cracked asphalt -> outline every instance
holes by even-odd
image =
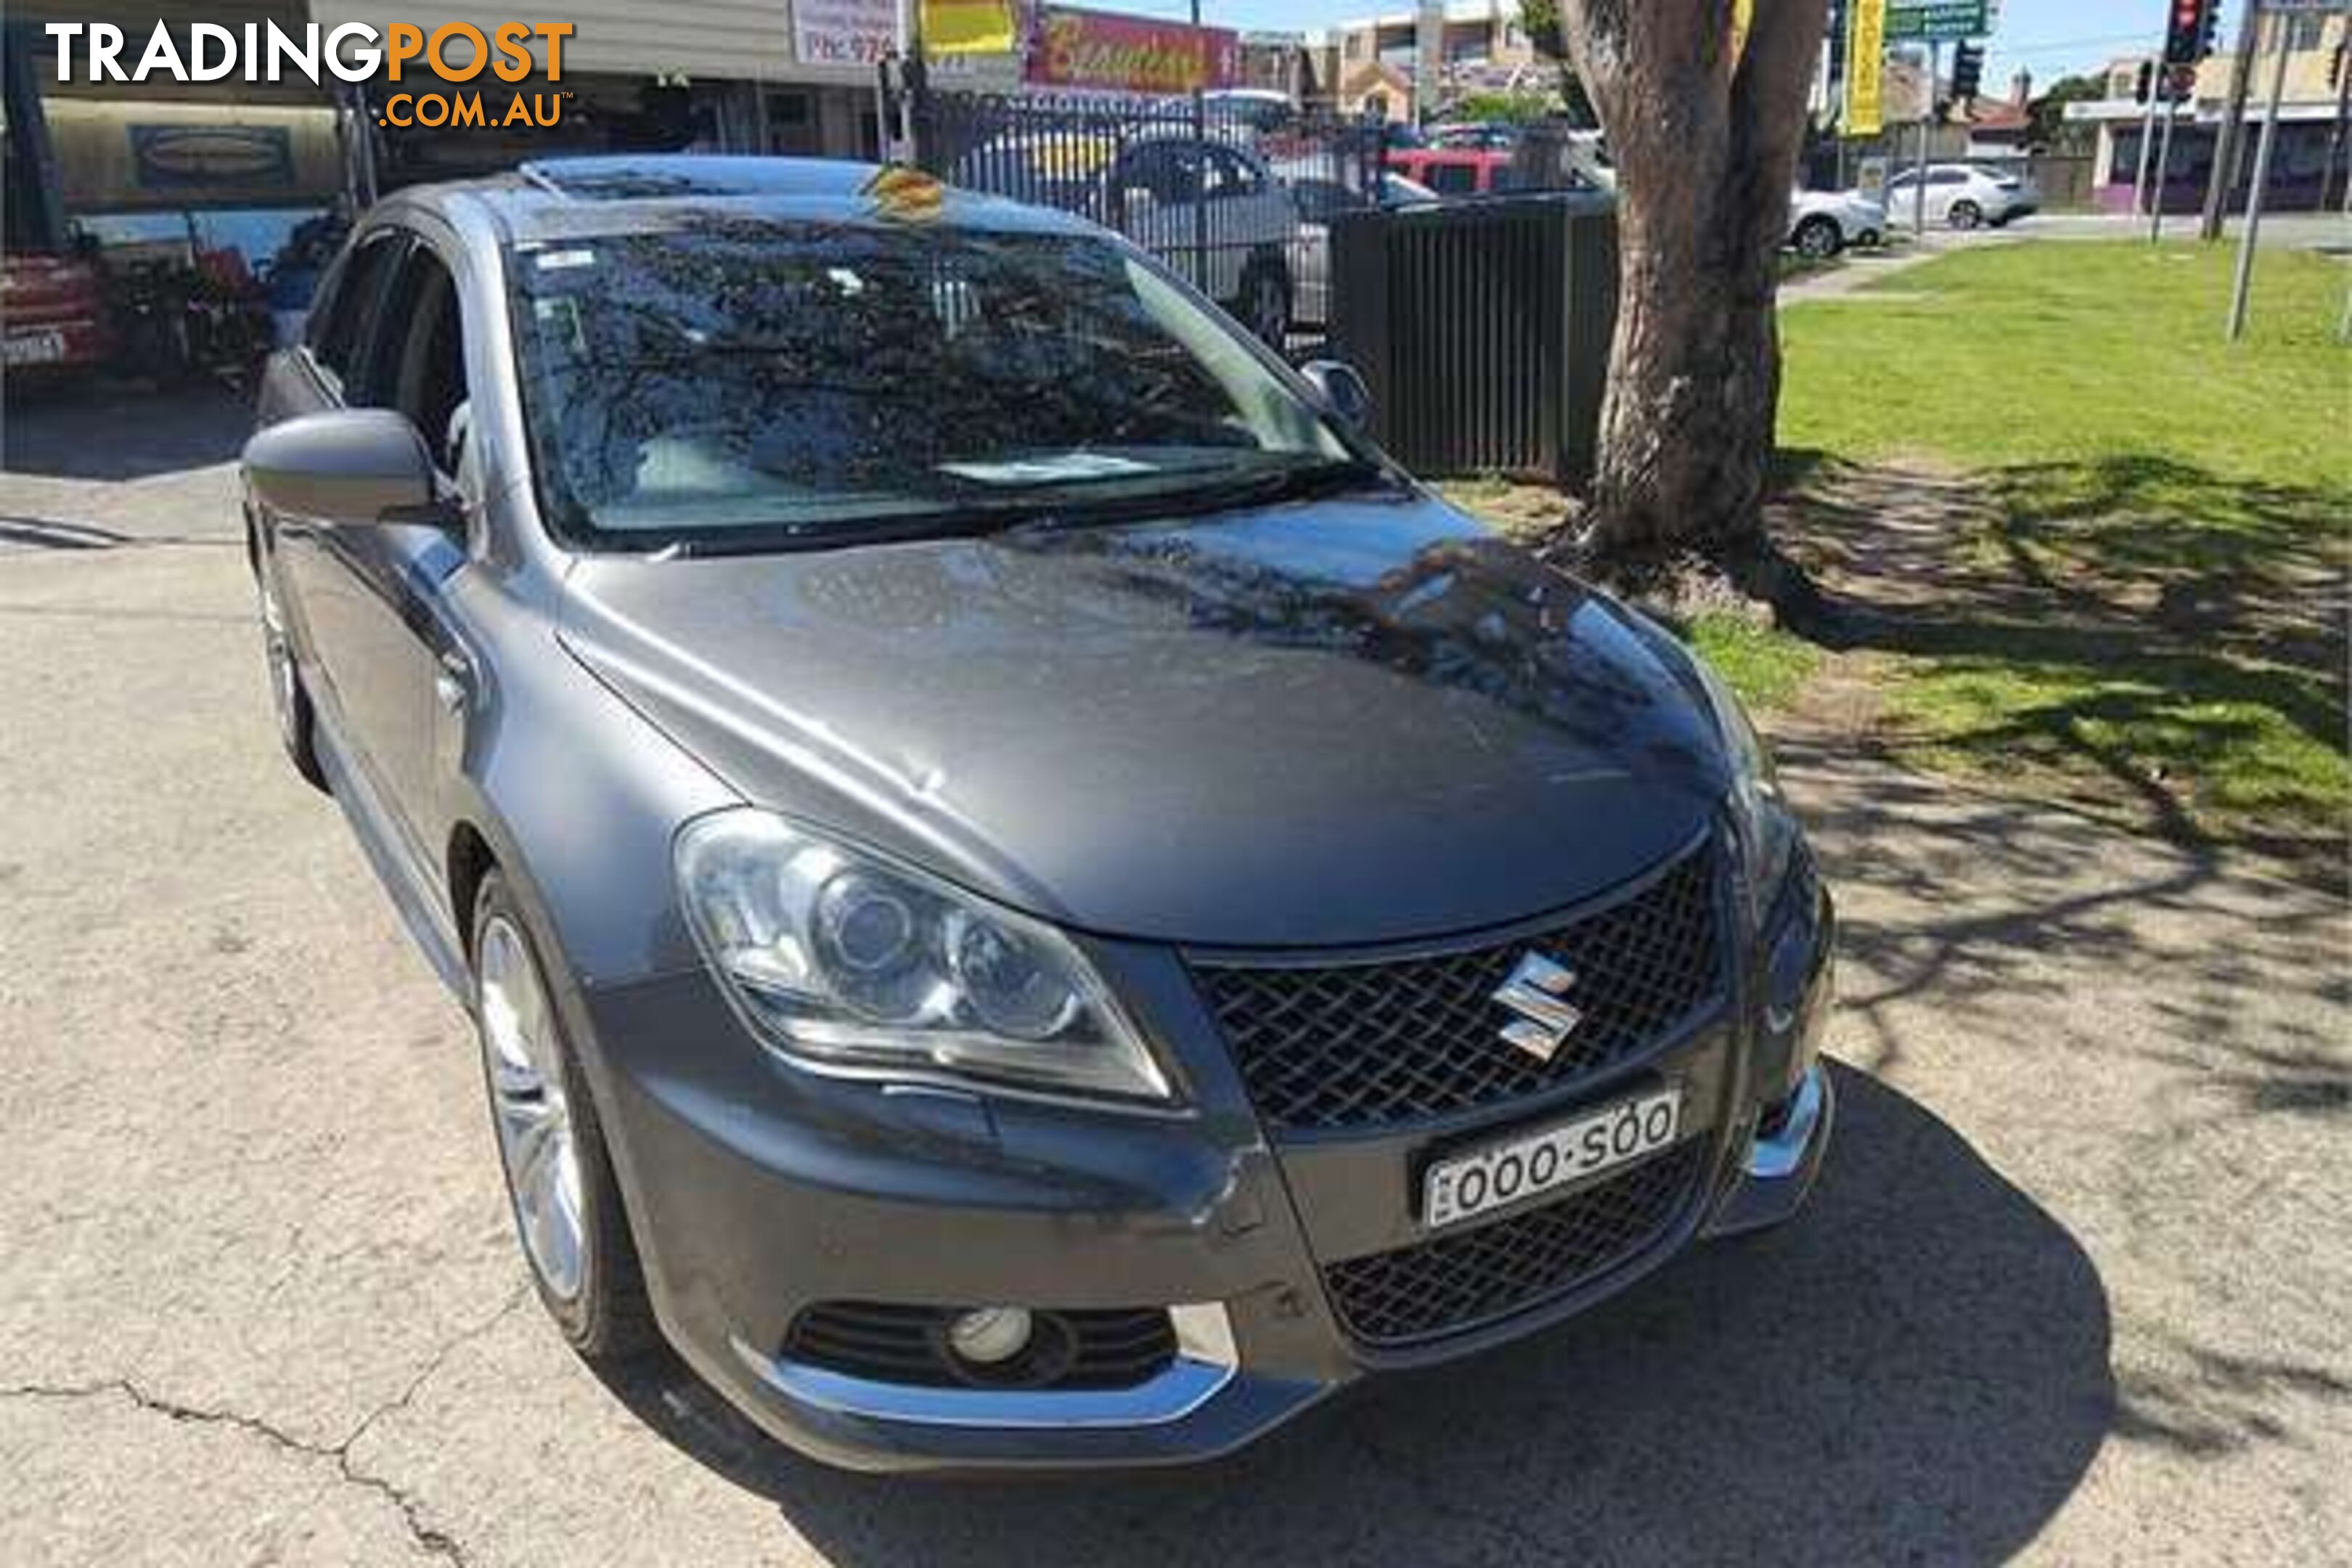
[[[225,404],[105,395],[10,405],[0,509],[0,1142],[9,1201],[0,1247],[0,1563],[1065,1564],[2034,1562],[2346,1563],[2352,1552],[2352,1221],[2344,1200],[2352,1100],[2352,936],[2344,903],[2245,861],[2135,839],[2073,816],[1956,789],[1796,735],[1782,749],[1844,912],[1839,1142],[1810,1214],[1784,1233],[1697,1253],[1593,1318],[1481,1360],[1357,1391],[1238,1458],[1193,1473],[1013,1487],[837,1476],[774,1450],[667,1364],[606,1385],[569,1357],[522,1287],[467,1028],[406,940],[331,805],[301,787],[276,753],[231,497],[239,416]]]

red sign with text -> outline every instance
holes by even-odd
[[[1026,77],[1037,85],[1136,93],[1177,94],[1229,85],[1238,73],[1238,33],[1222,28],[1193,28],[1183,24],[1072,7],[1040,6]]]

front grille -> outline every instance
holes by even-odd
[[[1031,1350],[1009,1363],[991,1367],[974,1367],[954,1356],[946,1344],[946,1325],[961,1308],[851,1301],[821,1303],[796,1317],[783,1347],[786,1359],[876,1381],[919,1385],[1045,1388],[1058,1390],[1129,1388],[1141,1384],[1168,1367],[1178,1348],[1171,1319],[1162,1309],[1037,1310]]]
[[[1597,910],[1505,941],[1431,956],[1307,966],[1246,966],[1195,955],[1195,974],[1262,1117],[1279,1130],[1324,1130],[1400,1123],[1500,1102],[1563,1085],[1639,1056],[1722,994],[1723,979],[1711,839],[1634,893]],[[1568,996],[1583,1018],[1549,1062],[1542,1062],[1505,1042],[1497,1031],[1514,1016],[1492,999],[1522,956],[1533,949],[1570,967],[1578,977]]]
[[[1327,1293],[1343,1325],[1357,1341],[1377,1346],[1402,1345],[1496,1320],[1569,1291],[1631,1260],[1661,1237],[1677,1216],[1705,1164],[1706,1140],[1698,1137],[1568,1197],[1477,1228],[1323,1268]]]

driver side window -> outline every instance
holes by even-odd
[[[428,245],[419,242],[409,248],[391,286],[374,350],[367,357],[366,384],[352,402],[394,408],[405,416],[423,436],[435,461],[444,473],[457,476],[464,467],[469,421],[464,366],[462,315],[455,277]]]

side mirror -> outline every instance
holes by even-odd
[[[246,445],[240,463],[249,491],[262,505],[278,513],[346,524],[422,518],[436,505],[436,475],[424,438],[403,415],[387,409],[345,409],[298,416],[259,430]]]
[[[1361,430],[1368,426],[1374,407],[1371,394],[1360,374],[1349,363],[1333,360],[1315,360],[1302,366],[1300,373],[1322,399],[1328,410],[1351,429]]]

